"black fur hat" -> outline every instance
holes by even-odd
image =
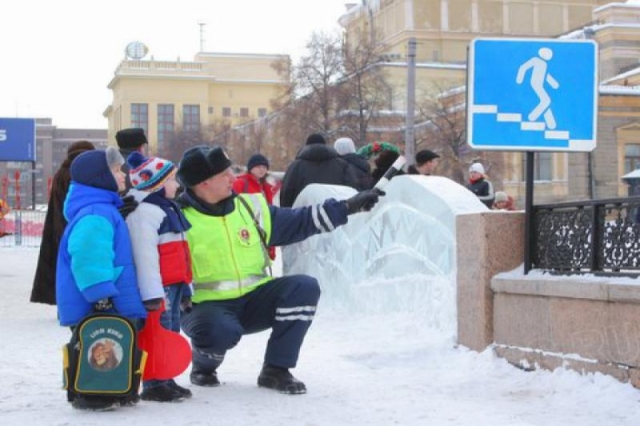
[[[231,162],[225,151],[220,147],[216,146],[212,147],[202,145],[193,147],[184,152],[178,168],[177,176],[181,183],[187,187],[192,187],[225,170],[231,166]]]
[[[306,141],[306,145],[319,144],[326,144],[326,141],[323,135],[319,133],[315,133],[310,135],[309,135]]]
[[[134,150],[143,145],[148,143],[144,130],[145,129],[139,128],[130,128],[121,130],[116,133],[116,139],[119,149],[130,149]]]

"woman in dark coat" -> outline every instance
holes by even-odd
[[[50,196],[44,226],[38,261],[30,301],[38,303],[44,303],[52,305],[56,305],[56,268],[59,243],[67,223],[63,214],[63,207],[70,183],[70,167],[73,160],[83,152],[95,149],[94,145],[87,141],[79,141],[70,145],[67,151],[67,157],[61,165],[53,178]]]

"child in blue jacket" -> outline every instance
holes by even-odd
[[[96,150],[83,153],[74,160],[71,166],[71,183],[64,206],[63,212],[68,223],[60,243],[56,275],[57,286],[56,295],[60,325],[72,327],[93,311],[97,302],[113,305],[112,310],[133,320],[146,318],[146,312],[138,288],[128,228],[118,209],[123,204],[117,192],[125,188],[125,175],[120,169],[124,160],[116,148],[110,146],[106,151]],[[115,403],[110,397],[78,395],[72,402],[73,408],[99,410],[108,408]]]

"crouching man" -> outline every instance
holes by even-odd
[[[180,162],[178,177],[186,188],[178,201],[192,226],[187,234],[193,265],[194,292],[192,309],[183,315],[181,321],[182,329],[190,337],[192,345],[192,369],[189,380],[196,386],[219,386],[217,371],[227,352],[237,344],[243,335],[271,329],[262,369],[258,377],[258,385],[288,394],[306,394],[306,386],[288,371],[296,366],[302,342],[313,319],[321,290],[316,279],[306,275],[294,275],[275,278],[269,275],[270,260],[267,247],[281,246],[298,242],[312,235],[330,231],[346,223],[348,214],[370,210],[383,194],[377,190],[364,191],[347,200],[339,201],[330,198],[320,205],[293,209],[270,206],[261,194],[235,194],[232,189],[235,178],[230,168],[231,162],[221,147],[196,146],[186,151]]]

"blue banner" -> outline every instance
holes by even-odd
[[[0,118],[0,161],[36,161],[36,132],[35,119],[21,118]]]

